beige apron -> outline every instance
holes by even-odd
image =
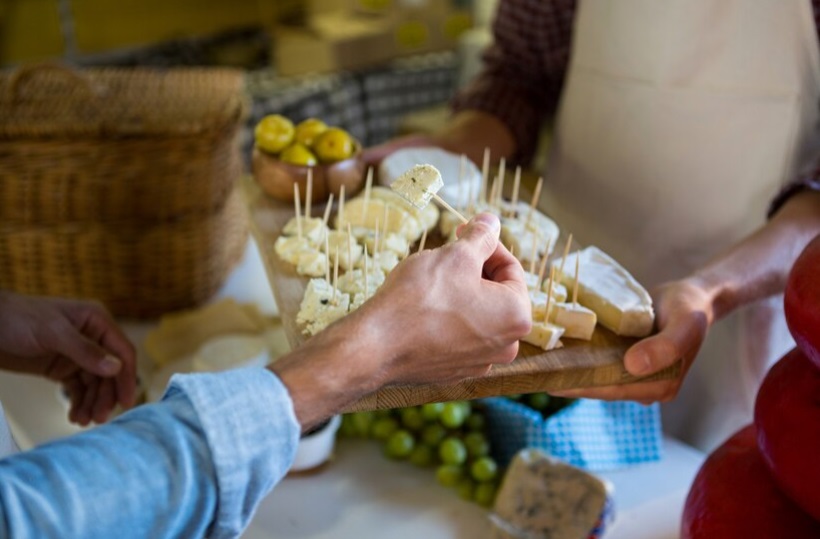
[[[762,224],[770,201],[784,182],[791,180],[814,146],[820,87],[817,38],[809,0],[581,0],[576,20],[572,56],[559,112],[542,204],[557,221],[586,245],[595,244],[610,253],[648,287],[683,276]],[[664,409],[664,430],[706,450],[713,447],[734,430],[750,420],[757,387],[768,366],[793,344],[782,321],[782,298],[774,298],[741,311],[714,326],[677,400]]]

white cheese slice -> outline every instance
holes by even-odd
[[[280,258],[289,263],[295,265],[297,264],[300,256],[305,253],[318,252],[315,247],[310,244],[305,237],[300,239],[296,236],[287,237],[285,236],[279,236],[274,244],[274,250]]]
[[[576,257],[580,256],[580,266],[577,301],[595,312],[599,323],[619,335],[639,337],[647,336],[651,333],[654,322],[654,315],[651,296],[627,271],[608,255],[596,247],[591,246],[579,252],[569,254],[562,274],[560,270],[561,258],[553,262],[559,280],[569,288],[573,286],[575,262]]]
[[[597,315],[591,310],[579,304],[567,303],[556,303],[550,311],[550,321],[564,328],[564,337],[585,340],[591,340],[597,321]]]
[[[390,186],[393,190],[415,206],[421,209],[427,206],[433,197],[444,185],[442,177],[438,169],[431,165],[427,164],[417,164],[399,176]]]
[[[540,321],[533,321],[530,333],[523,339],[524,341],[547,350],[551,350],[562,346],[560,339],[564,332],[564,328],[551,323]]]

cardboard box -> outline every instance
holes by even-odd
[[[296,27],[280,26],[274,29],[274,61],[279,74],[285,76],[301,75],[314,72],[319,73],[343,70],[355,70],[374,66],[389,60],[394,56],[390,28],[382,21],[350,16],[344,13],[329,13],[312,17],[306,27]]]

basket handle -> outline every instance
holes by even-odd
[[[103,94],[100,88],[92,82],[88,76],[73,68],[59,63],[46,62],[44,63],[32,64],[20,67],[9,77],[9,82],[7,88],[7,96],[10,101],[15,101],[21,97],[18,92],[21,86],[25,81],[36,77],[38,73],[48,72],[46,71],[61,73],[68,79],[72,80],[76,85],[85,89],[89,97],[96,98]]]

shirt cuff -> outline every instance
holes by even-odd
[[[771,203],[767,216],[770,218],[778,211],[789,198],[804,190],[811,190],[820,191],[820,169],[816,169],[813,173],[790,184],[784,187]]]
[[[171,380],[168,391],[179,389],[186,394],[199,418],[209,446],[217,476],[218,498],[215,518],[208,536],[216,538],[238,536],[247,525],[259,503],[282,478],[289,468],[294,458],[301,430],[294,411],[292,401],[284,384],[270,370],[257,368],[245,368],[218,373],[175,375]]]

